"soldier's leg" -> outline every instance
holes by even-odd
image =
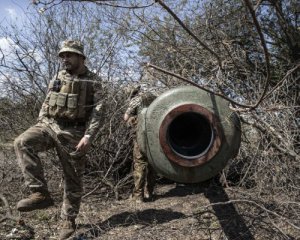
[[[46,126],[41,126],[37,125],[30,128],[18,137],[14,142],[14,146],[18,161],[25,179],[25,184],[28,186],[32,193],[30,196],[21,200],[17,204],[17,209],[20,211],[31,211],[37,209],[45,208],[53,205],[53,200],[52,200],[48,191],[46,182],[44,178],[44,174],[40,158],[38,156],[38,152],[44,151],[52,147],[53,147],[53,139],[49,134]]]
[[[60,226],[60,230],[59,239],[66,239],[72,235],[76,228],[75,220],[79,212],[82,194],[83,190],[82,181],[82,176],[84,169],[85,161],[85,157],[77,158],[71,158],[70,155],[60,149],[58,150],[60,159],[62,164],[64,175],[64,188],[63,203],[61,211],[61,218],[64,220]]]
[[[79,212],[82,194],[83,190],[82,177],[84,170],[85,161],[86,157],[82,157],[82,158],[74,160],[73,165],[72,163],[72,168],[70,167],[64,168],[64,189],[63,204],[62,208],[61,217],[64,219],[75,219],[77,216]]]
[[[33,192],[37,190],[47,190],[47,186],[46,182],[44,178],[44,174],[40,158],[38,156],[38,152],[46,151],[54,146],[54,142],[52,138],[48,132],[45,126],[36,125],[30,128],[23,133],[15,139],[14,146],[18,162],[20,166],[25,179],[25,183]]]
[[[134,140],[134,147],[133,151],[134,165],[133,175],[134,179],[134,184],[133,197],[136,198],[140,198],[141,201],[143,199],[144,189],[146,179],[146,172],[147,162],[145,156],[141,153],[138,145],[136,140]]]
[[[74,220],[77,216],[79,211],[83,189],[82,180],[82,176],[84,172],[86,157],[84,156],[77,156],[71,157],[69,150],[65,148],[61,145],[57,145],[57,152],[62,165],[63,172],[64,176],[64,189],[63,204],[61,214],[62,219],[67,220]],[[77,145],[80,138],[74,134],[74,139],[70,139],[68,144],[73,146],[73,147]]]
[[[154,193],[154,189],[156,181],[156,173],[150,164],[148,162],[147,169],[146,177],[145,192],[145,197],[150,199],[153,198]]]

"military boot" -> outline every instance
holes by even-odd
[[[62,240],[67,239],[72,236],[72,235],[75,231],[76,227],[75,223],[75,219],[67,219],[69,220],[64,220],[61,225],[60,228],[59,240]]]
[[[135,192],[131,195],[131,200],[137,203],[141,203],[145,201],[144,200],[143,193],[137,192],[139,193]]]
[[[28,198],[23,199],[18,202],[17,205],[17,210],[23,212],[31,211],[33,210],[46,208],[50,206],[54,205],[54,203],[48,191],[43,191],[39,192],[35,192],[28,196]]]
[[[155,200],[155,193],[154,195],[153,190],[148,190],[150,189],[145,188],[144,192],[144,196],[146,200],[151,202]]]

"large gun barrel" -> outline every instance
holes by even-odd
[[[149,162],[157,172],[165,177],[178,182],[188,183],[192,183],[204,181],[218,174],[226,165],[229,159],[235,157],[239,149],[241,138],[241,131],[239,117],[229,107],[229,103],[221,97],[208,93],[198,88],[190,86],[184,86],[168,90],[152,102],[149,107],[143,109],[138,118],[137,140],[142,152],[147,156]]]

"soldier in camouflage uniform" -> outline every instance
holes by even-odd
[[[129,127],[133,128],[133,142],[134,146],[133,151],[133,158],[134,164],[133,168],[134,188],[132,196],[133,200],[139,203],[144,201],[146,197],[149,201],[153,200],[153,193],[154,191],[156,174],[151,166],[148,162],[147,157],[141,152],[136,138],[137,116],[144,107],[148,107],[155,98],[155,95],[149,92],[143,92],[140,90],[140,86],[136,87],[138,88],[133,89],[130,95],[130,100],[129,105],[123,117]]]
[[[64,177],[64,192],[62,209],[61,213],[62,221],[59,239],[66,239],[72,235],[75,230],[75,219],[79,211],[82,193],[82,176],[84,169],[86,159],[84,156],[91,144],[102,122],[104,99],[102,85],[101,81],[97,75],[88,70],[84,63],[85,57],[83,50],[83,45],[78,41],[73,41],[69,40],[64,42],[62,47],[58,54],[64,67],[49,83],[48,92],[39,114],[37,124],[27,130],[15,140],[14,145],[18,161],[25,179],[25,183],[33,193],[30,196],[18,202],[17,207],[18,211],[30,211],[45,208],[53,205],[53,201],[48,191],[47,184],[45,180],[41,161],[37,153],[53,148],[55,148],[62,166]]]

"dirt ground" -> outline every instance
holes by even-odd
[[[80,213],[77,219],[77,229],[75,235],[71,239],[83,240],[86,239],[120,239],[124,240],[145,239],[197,239],[201,240],[216,239],[269,239],[267,238],[261,238],[252,234],[244,219],[231,204],[218,206],[213,208],[205,206],[218,202],[224,202],[228,201],[228,196],[225,190],[219,186],[214,186],[210,183],[188,185],[172,183],[159,183],[156,189],[156,199],[152,202],[136,203],[128,198],[129,194],[124,194],[124,199],[116,201],[110,198],[106,198],[105,194],[97,193],[84,198],[81,207]],[[0,239],[57,239],[61,201],[61,196],[54,192],[55,206],[44,210],[39,210],[27,213],[18,213],[14,207],[17,199],[11,201],[12,215],[18,219],[23,219],[18,221],[8,219],[1,223]],[[2,213],[5,212],[2,205]]]
[[[120,200],[115,200],[114,195],[106,187],[101,187],[96,191],[92,191],[94,187],[88,182],[92,179],[86,179],[84,185],[87,196],[83,198],[80,213],[77,219],[77,231],[71,239],[76,240],[101,239],[108,240],[146,240],[150,239],[165,240],[267,240],[293,240],[300,239],[300,232],[295,228],[289,228],[283,218],[274,218],[266,211],[250,201],[254,198],[259,202],[252,190],[235,187],[223,188],[216,179],[196,184],[180,184],[169,181],[158,181],[156,188],[156,198],[153,202],[136,203],[130,200],[131,189],[120,194]],[[44,210],[38,210],[26,213],[19,213],[15,208],[17,201],[26,195],[22,177],[14,159],[1,155],[0,174],[0,230],[0,239],[18,239],[27,240],[31,239],[44,240],[57,239],[60,220],[60,210],[62,202],[62,189],[59,185],[61,177],[58,170],[53,171],[52,175],[47,175],[52,181],[49,188],[55,202],[54,206]],[[270,204],[267,210],[275,207]]]

